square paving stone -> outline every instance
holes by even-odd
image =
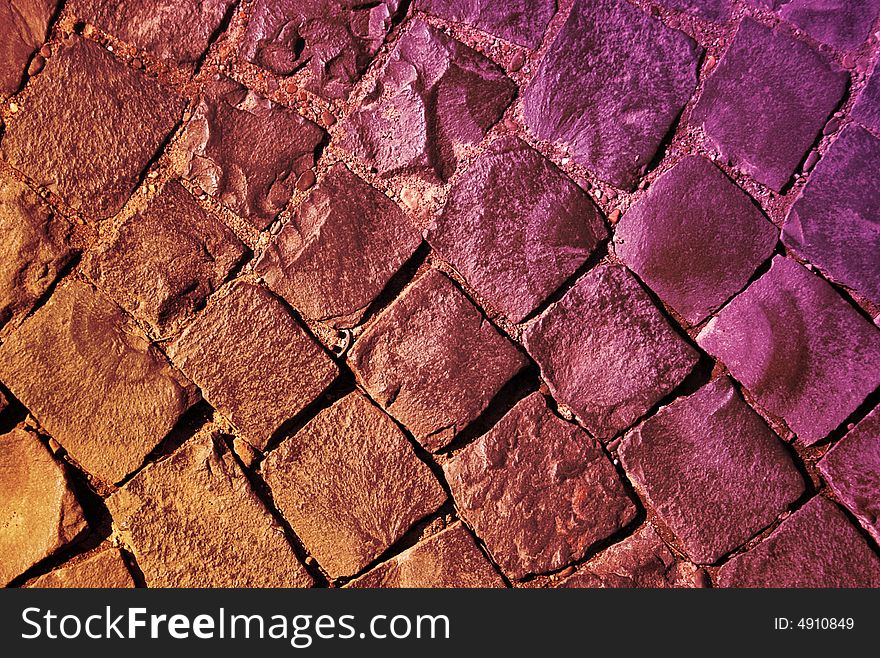
[[[845,50],[853,50],[859,48],[870,36],[872,26],[880,14],[880,0],[792,0],[781,6],[780,16],[803,30],[817,41]]]
[[[431,270],[420,278],[364,332],[355,344],[350,355],[349,363],[357,379],[370,396],[406,427],[427,450],[435,452],[449,444],[456,435],[480,415],[503,386],[527,365],[527,359],[481,313],[447,277],[436,270]]]
[[[30,59],[46,39],[50,22],[59,7],[60,0],[6,0],[0,4],[0,25],[4,26],[0,34],[0,96],[11,95],[19,89]]]
[[[509,577],[519,580],[529,575],[554,571],[582,558],[591,547],[622,529],[635,518],[636,508],[625,491],[612,464],[599,445],[575,425],[564,421],[550,411],[542,394],[534,393],[517,404],[494,428],[459,452],[443,467],[459,513],[485,543],[490,554]]]
[[[310,75],[303,87],[328,99],[345,99],[382,45],[400,6],[400,0],[257,0],[243,39],[242,54],[245,60],[278,75],[287,76],[307,67]]]
[[[421,243],[421,237],[401,209],[384,195],[352,173],[342,164],[336,164],[316,185],[305,200],[298,205],[292,219],[267,249],[257,265],[257,270],[273,290],[282,296],[307,318],[328,323],[337,328],[356,326],[393,276],[412,255]]]
[[[506,0],[502,3],[495,0],[418,0],[414,5],[417,9],[449,21],[463,23],[516,44],[533,49],[540,45],[543,36],[551,19],[556,12],[557,4],[555,0]]]
[[[661,4],[668,8],[678,10],[688,14],[696,15],[709,21],[718,22],[726,21],[729,18],[731,10],[731,0],[659,0]]]
[[[148,586],[184,588],[203,587],[309,587],[314,583],[297,558],[281,526],[258,496],[230,450],[216,436],[193,437],[165,460],[149,465],[107,500],[117,534],[132,552]]]
[[[0,233],[4,237],[0,242],[0,329],[10,321],[24,316],[49,289],[57,279],[60,273],[73,258],[74,250],[68,245],[72,227],[64,220],[54,215],[26,185],[0,174]]]
[[[259,230],[265,229],[288,203],[295,189],[297,177],[315,165],[318,149],[325,136],[323,130],[294,111],[269,101],[227,77],[207,83],[204,97],[200,101],[185,132],[183,142],[191,158],[184,176],[195,183]]]
[[[663,408],[627,435],[619,450],[620,459],[635,488],[668,528],[679,538],[690,559],[699,564],[711,564],[741,545],[780,516],[804,492],[804,482],[782,442],[741,398],[727,378],[718,378],[694,394]]]
[[[5,585],[37,563],[78,538],[87,529],[87,523],[64,470],[35,435],[18,427],[0,438],[0,517],[2,524],[0,535],[0,584]]]
[[[850,510],[866,530],[880,543],[880,409],[875,409],[831,449],[819,463],[818,467],[837,499]]]
[[[236,425],[250,444],[261,450],[284,422],[292,418],[322,394],[339,373],[333,361],[290,313],[283,303],[264,288],[247,283],[237,282],[219,299],[214,300],[169,348],[169,356],[201,389],[207,401]]]
[[[390,417],[358,393],[352,393],[323,411],[297,434],[269,454],[262,467],[262,473],[282,514],[317,562],[333,577],[350,576],[362,570],[396,542],[418,521],[439,508],[446,501],[446,494],[427,465],[420,461],[405,436]]]
[[[607,230],[589,196],[544,157],[515,137],[498,139],[454,184],[442,214],[432,226],[427,238],[430,244],[447,260],[498,310],[515,322],[520,322],[579,269],[607,234]]]
[[[543,376],[555,399],[571,408],[589,431],[599,438],[609,438],[632,424],[681,383],[697,363],[698,353],[677,334],[628,270],[622,266],[602,265],[583,276],[563,298],[549,308],[525,330],[524,339],[527,351],[539,364]]]
[[[880,139],[855,124],[850,124],[840,135],[816,166],[787,217],[782,236],[784,243],[802,258],[819,268],[833,280],[880,304],[880,187],[876,184],[880,175]]]
[[[168,59],[185,68],[193,69],[207,52],[210,43],[237,0],[118,0],[114,2],[96,2],[92,0],[75,0],[72,4],[73,11],[76,15],[119,39],[146,51],[159,58]]]
[[[74,36],[63,44],[55,45],[44,71],[31,82],[29,100],[9,124],[0,151],[7,162],[77,210],[101,219],[117,214],[135,188],[144,169],[179,121],[185,104],[181,98],[155,81],[127,67],[98,44]]]
[[[833,503],[820,496],[816,496],[773,531],[765,540],[749,551],[732,559],[720,569],[719,575],[721,587],[752,588],[788,587],[795,588],[849,587],[880,587],[880,561],[856,529]]]
[[[778,231],[766,218],[752,200],[716,167],[703,157],[691,156],[682,161],[653,184],[646,195],[623,216],[615,230],[615,250],[618,256],[663,300],[692,325],[697,324],[743,288],[760,264],[770,258],[778,238]]]
[[[577,0],[568,19],[541,64],[534,78],[524,92],[523,109],[526,124],[539,139],[565,144],[575,160],[615,186],[630,189],[645,171],[696,86],[700,47],[686,35],[665,25],[624,0]]]
[[[827,119],[838,105],[848,84],[848,74],[835,67],[805,43],[745,18],[721,61],[705,84],[702,94],[692,113],[691,121],[704,129],[711,144],[728,160],[760,182],[777,191],[783,189],[818,136]]]
[[[700,346],[724,362],[730,372],[768,412],[783,419],[805,445],[811,445],[823,439],[849,416],[880,383],[880,331],[863,318],[824,281],[793,261],[776,256],[770,270],[712,319],[696,339]]]
[[[203,305],[208,296],[220,286],[231,270],[240,263],[247,250],[235,234],[216,217],[204,211],[178,182],[172,180],[145,209],[126,219],[112,238],[87,255],[83,267],[88,276],[113,293],[125,308],[160,329],[171,327]]]
[[[684,588],[694,586],[695,567],[675,555],[665,544],[650,525],[645,523],[636,533],[604,550],[581,567],[571,576],[558,585],[565,588]]]
[[[103,548],[83,559],[75,559],[54,570],[27,583],[27,588],[62,588],[66,589],[77,588],[101,589],[110,588],[135,588],[136,584],[120,550],[114,547]]]
[[[42,307],[0,347],[0,379],[48,431],[87,472],[107,483],[115,483],[142,465],[144,459],[170,431],[180,417],[198,398],[197,390],[171,367],[163,355],[151,345],[132,319],[117,306],[84,283],[73,281],[59,287],[46,304]]]
[[[872,130],[876,133],[880,133],[880,66],[875,66],[875,70],[871,75],[865,87],[862,91],[852,111],[852,117],[866,127]]]
[[[361,108],[354,112],[343,125],[342,145],[381,175],[388,176],[404,171],[422,173],[430,179],[445,182],[455,172],[461,147],[477,144],[500,118],[516,94],[516,87],[499,66],[482,55],[417,19],[405,35],[398,40],[384,68]]]
[[[417,544],[371,570],[345,586],[353,588],[505,588],[505,583],[479,548],[470,534],[459,521],[448,528]]]

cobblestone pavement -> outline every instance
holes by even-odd
[[[119,0],[0,0],[0,227],[0,583],[15,586],[577,587],[880,586],[880,154],[880,0]]]

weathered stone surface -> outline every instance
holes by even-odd
[[[839,102],[847,86],[848,75],[832,65],[805,43],[745,18],[721,61],[705,84],[702,94],[692,114],[691,121],[704,129],[712,145],[727,159],[760,182],[777,191],[785,186],[819,134],[826,121]]]
[[[698,361],[697,352],[681,338],[657,309],[635,279],[624,267],[603,265],[584,275],[566,295],[526,328],[524,339],[527,351],[540,365],[543,377],[556,399],[572,408],[584,425],[596,437],[607,438],[628,427],[683,381]]]
[[[768,412],[783,419],[804,444],[811,445],[822,439],[843,422],[880,383],[880,332],[840,298],[831,286],[793,261],[777,256],[769,271],[713,318],[696,339],[700,346],[724,362],[730,371]]]
[[[880,409],[875,409],[831,449],[818,464],[818,468],[825,478],[838,500],[849,509],[862,525],[876,539],[880,543]]]
[[[876,133],[880,133],[880,66],[875,66],[875,69],[861,93],[851,113],[853,118]]]
[[[880,140],[855,124],[847,127],[816,166],[798,199],[787,216],[782,237],[785,244],[801,257],[816,266],[835,281],[880,304],[880,187],[875,183],[880,176]]]
[[[607,230],[589,196],[544,157],[515,137],[498,139],[454,184],[443,212],[428,234],[428,242],[447,260],[498,310],[515,322],[521,321],[574,273],[607,235]]]
[[[237,0],[124,0],[113,2],[95,2],[91,0],[74,0],[73,9],[75,14],[110,34],[157,57],[170,60],[185,68],[195,68],[206,52],[215,34],[235,4]]]
[[[467,24],[516,44],[534,49],[539,45],[550,21],[556,11],[556,0],[507,0],[501,3],[494,0],[417,0],[415,8],[447,20]]]
[[[36,302],[45,294],[75,254],[68,244],[71,228],[63,219],[54,216],[50,209],[26,186],[10,178],[0,175],[0,233],[4,237],[0,242],[0,329],[10,321],[28,313]]]
[[[725,21],[729,18],[731,9],[731,0],[660,0],[660,3],[668,8],[677,10],[703,18],[709,21],[717,22],[721,22]]]
[[[350,355],[349,363],[358,380],[370,396],[406,427],[427,450],[436,451],[448,445],[457,433],[478,417],[504,385],[527,364],[525,357],[502,335],[483,316],[446,276],[432,269],[414,284],[365,331],[355,344]]]
[[[691,156],[682,161],[653,184],[644,198],[624,215],[615,230],[615,252],[659,297],[693,325],[700,322],[745,286],[759,265],[770,257],[777,241],[778,231],[764,216],[752,200],[709,161],[699,156]]]
[[[46,38],[50,22],[59,5],[59,0],[3,0],[0,4],[0,25],[4,26],[0,34],[0,96],[10,95],[18,90],[30,59]]]
[[[459,512],[485,543],[494,560],[511,578],[520,579],[530,574],[554,571],[583,557],[590,547],[625,527],[636,516],[636,509],[626,493],[612,465],[597,443],[576,426],[557,417],[548,409],[544,397],[536,392],[520,402],[489,432],[459,452],[443,467]]]
[[[145,210],[126,219],[112,238],[87,255],[83,267],[88,276],[110,291],[125,308],[160,329],[171,327],[203,305],[208,296],[217,289],[229,273],[243,258],[247,248],[219,219],[201,209],[190,194],[177,181],[171,181]]]
[[[751,550],[731,560],[721,568],[719,574],[721,587],[880,587],[880,561],[858,532],[834,504],[818,495],[786,520],[763,541]]]
[[[857,49],[868,39],[873,24],[880,14],[880,0],[791,0],[784,4],[779,12],[781,17],[800,28],[815,39],[823,43],[847,50]]]
[[[4,395],[2,391],[0,391],[0,414],[1,414],[5,411],[9,404],[8,401]]]
[[[623,0],[577,0],[568,19],[524,93],[523,110],[526,124],[539,139],[565,144],[575,160],[617,187],[631,188],[648,167],[665,136],[695,89],[700,48],[691,39]]]
[[[287,204],[294,191],[298,177],[315,165],[317,150],[325,135],[323,130],[291,109],[282,107],[256,94],[227,77],[210,82],[185,131],[184,144],[192,156],[184,175],[260,230],[266,228]]]
[[[119,211],[135,188],[142,171],[179,120],[184,107],[182,99],[156,82],[125,66],[98,44],[74,36],[62,45],[57,45],[43,72],[31,82],[29,100],[9,124],[0,151],[9,163],[76,209],[101,220]]]
[[[700,564],[711,564],[741,545],[780,516],[804,491],[803,480],[781,441],[742,399],[727,378],[718,378],[691,396],[681,399],[662,409],[627,435],[619,450],[620,460],[636,489],[668,528],[678,537],[691,560]]]
[[[358,393],[352,393],[322,412],[296,435],[271,452],[262,466],[262,474],[272,491],[274,501],[297,535],[322,567],[334,577],[354,575],[378,557],[395,542],[415,523],[438,508],[446,499],[446,494],[427,466],[419,460],[406,438],[391,418]]]
[[[122,310],[84,283],[74,281],[60,286],[40,309],[0,347],[0,379],[52,435],[86,471],[108,483],[117,482],[142,464],[145,457],[171,429],[179,418],[198,398],[195,388],[181,377]]]
[[[477,52],[416,19],[405,35],[399,39],[389,59],[365,102],[343,125],[342,145],[381,175],[388,176],[404,171],[420,172],[433,180],[446,181],[456,170],[460,147],[478,143],[499,119],[515,95],[516,87],[498,66]]]
[[[231,452],[218,437],[205,436],[192,438],[167,459],[148,466],[107,500],[117,533],[133,553],[149,587],[309,587],[313,581],[298,560],[281,527],[256,494]]]
[[[559,587],[570,588],[685,588],[693,586],[696,568],[688,562],[677,557],[665,544],[650,525],[645,523],[639,530],[622,541],[606,549],[585,564],[574,574],[560,583]]]
[[[346,98],[383,43],[399,7],[399,0],[329,0],[257,0],[243,40],[242,55],[248,61],[279,75],[289,75],[307,66],[310,75],[303,87],[329,99]]]
[[[240,282],[234,284],[225,296],[214,301],[169,348],[169,356],[202,390],[207,401],[236,425],[253,446],[262,449],[277,429],[318,397],[336,377],[339,368],[308,334],[280,301],[262,287]]]
[[[0,437],[0,518],[2,522],[0,537],[0,584],[5,585],[35,564],[76,539],[88,526],[63,469],[36,436],[22,429],[15,429]]]
[[[504,582],[478,547],[469,533],[459,521],[450,527],[410,548],[376,567],[350,583],[345,587],[356,588],[494,588],[506,587]]]
[[[84,558],[71,561],[62,566],[27,583],[26,587],[33,588],[132,588],[136,585],[121,553],[117,547],[104,547]]]
[[[298,205],[293,218],[266,251],[256,268],[273,290],[282,296],[307,318],[326,322],[336,327],[350,327],[358,323],[371,304],[421,243],[421,237],[401,209],[384,195],[352,173],[342,164],[337,164],[320,180],[307,199]]]

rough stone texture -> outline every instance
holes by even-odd
[[[297,178],[315,165],[317,150],[325,135],[323,130],[291,109],[280,106],[256,94],[227,77],[209,83],[186,129],[183,141],[192,156],[184,175],[258,229],[265,229],[286,205],[295,189]]]
[[[196,390],[178,374],[122,310],[84,283],[72,281],[59,287],[46,304],[42,307],[0,347],[0,379],[52,435],[86,471],[108,483],[117,482],[143,464],[145,457],[173,427],[179,418],[197,398]]]
[[[875,134],[880,134],[880,66],[875,66],[875,70],[870,77],[867,84],[861,93],[852,111],[853,118],[860,122],[865,126],[875,132]]]
[[[169,348],[169,356],[202,390],[207,401],[236,425],[253,446],[263,449],[276,430],[318,397],[336,377],[339,369],[278,299],[262,287],[240,282],[234,284],[225,296],[214,301]]]
[[[621,462],[635,487],[666,526],[678,537],[691,560],[700,564],[711,564],[741,545],[780,516],[804,492],[804,482],[781,441],[742,399],[727,378],[718,378],[692,395],[665,407],[627,435],[619,450]]]
[[[660,0],[661,4],[671,9],[678,10],[688,14],[696,15],[706,20],[714,22],[721,22],[725,21],[729,18],[731,10],[731,0]]]
[[[416,0],[415,8],[447,20],[467,24],[516,44],[533,49],[539,46],[549,23],[556,11],[556,0],[506,0],[502,3],[495,0]]]
[[[383,43],[399,6],[399,0],[380,0],[376,2],[363,0],[257,0],[243,40],[242,53],[245,60],[279,75],[290,75],[304,67],[311,73],[303,87],[329,99],[346,98]]]
[[[459,521],[448,528],[415,545],[376,567],[346,586],[352,588],[497,588],[506,587],[504,582],[478,547],[469,533]]]
[[[524,93],[523,110],[526,123],[539,139],[565,144],[574,159],[617,187],[630,188],[644,172],[696,86],[699,48],[690,38],[647,15],[624,0],[577,0],[568,19]]]
[[[720,359],[766,410],[785,421],[804,444],[811,445],[822,439],[843,422],[880,383],[880,332],[837,295],[831,286],[793,261],[777,256],[769,271],[732,302],[703,329],[697,340],[701,347]]]
[[[530,574],[554,571],[582,558],[593,545],[620,530],[634,519],[637,510],[623,488],[614,468],[597,443],[584,434],[581,429],[554,416],[542,395],[535,393],[520,402],[489,432],[459,452],[443,467],[459,512],[485,543],[494,560],[511,578],[520,579]]]
[[[382,176],[389,176],[404,171],[420,172],[432,180],[447,181],[456,168],[461,147],[476,144],[500,118],[516,93],[516,87],[498,66],[477,52],[417,19],[405,35],[398,40],[390,57],[364,104],[350,116],[343,126],[345,132],[341,144]]]
[[[665,544],[650,525],[646,523],[631,536],[608,548],[579,568],[577,572],[560,583],[559,587],[570,588],[685,588],[693,586],[696,567],[677,557]]]
[[[16,429],[0,437],[0,584],[5,585],[34,565],[76,539],[86,529],[87,524],[64,470],[35,435],[22,429]]]
[[[764,216],[752,200],[709,161],[699,156],[691,156],[682,161],[655,182],[644,197],[624,215],[615,232],[615,250],[619,257],[664,301],[692,325],[696,325],[744,287],[759,265],[770,257],[777,241],[778,231]]]
[[[751,550],[731,560],[722,567],[719,573],[721,587],[880,587],[880,560],[836,505],[818,495],[786,520],[763,541]]]
[[[363,181],[341,164],[337,164],[320,180],[307,199],[298,205],[292,221],[287,224],[259,261],[257,269],[272,289],[282,296],[307,318],[326,322],[337,328],[357,325],[371,304],[421,243],[421,237],[400,208],[383,194]]]
[[[880,304],[880,189],[876,183],[880,175],[880,140],[853,123],[844,130],[815,168],[808,182],[788,215],[783,232],[783,242],[797,254],[819,268],[833,280]]]
[[[304,545],[330,575],[336,577],[352,575],[360,571],[398,540],[415,523],[438,508],[446,499],[446,494],[427,466],[419,460],[406,438],[391,418],[357,392],[347,396],[317,416],[294,437],[286,441],[269,455],[263,465],[262,474],[272,491],[274,501]]]
[[[24,316],[49,289],[75,253],[69,246],[70,226],[62,219],[55,217],[49,207],[41,203],[37,195],[24,185],[0,174],[0,233],[4,237],[0,242],[0,329],[10,321]]]
[[[504,385],[527,364],[526,359],[510,342],[495,329],[447,277],[436,270],[431,270],[405,291],[403,295],[372,324],[357,341],[350,355],[349,363],[358,380],[370,396],[405,426],[427,450],[436,451],[448,445],[457,433],[478,417]]]
[[[235,4],[237,0],[124,0],[112,2],[96,2],[92,0],[75,0],[73,4],[74,13],[102,30],[159,58],[171,60],[181,66],[190,69],[194,68],[205,54],[212,39]]]
[[[524,336],[527,351],[539,363],[543,377],[557,401],[570,406],[593,436],[608,438],[629,426],[684,380],[698,360],[697,352],[679,336],[653,304],[634,278],[624,267],[603,265],[583,276],[563,298],[544,312],[536,322],[527,327]]]
[[[777,191],[784,187],[818,136],[822,127],[839,102],[847,86],[848,75],[832,65],[805,43],[746,18],[742,23],[721,61],[705,84],[702,94],[692,113],[691,122],[705,130],[711,144],[728,160],[760,182]]]
[[[30,59],[46,38],[50,21],[58,8],[59,0],[1,0],[0,5],[0,25],[4,26],[0,34],[0,97],[12,94],[18,90]]]
[[[81,560],[72,561],[57,569],[41,576],[29,582],[26,586],[30,588],[130,588],[137,586],[119,549],[112,547],[105,547]]]
[[[55,45],[44,70],[29,86],[31,93],[28,101],[7,127],[0,153],[10,164],[78,210],[101,220],[119,211],[137,185],[141,173],[179,120],[184,107],[182,99],[156,82],[125,66],[98,44],[74,36],[62,45]]]
[[[208,296],[218,288],[232,269],[240,263],[246,252],[245,246],[219,219],[201,209],[190,194],[177,181],[171,181],[145,209],[126,219],[111,239],[86,256],[83,268],[87,275],[111,292],[126,309],[160,329],[171,327],[203,305]]]
[[[271,514],[254,491],[230,450],[217,437],[193,437],[168,458],[147,467],[107,500],[116,531],[122,540],[132,551],[149,587],[307,587],[314,583],[298,560],[279,523]]]
[[[0,416],[5,411],[9,404],[8,401],[4,395],[2,391],[0,391]]]
[[[498,310],[515,322],[521,321],[574,273],[607,235],[607,230],[589,196],[545,158],[516,138],[508,137],[496,141],[455,183],[443,211],[427,235],[428,242],[446,259]]]
[[[782,6],[779,12],[781,17],[800,28],[818,41],[845,50],[855,50],[868,39],[873,24],[880,14],[880,0],[791,0]]]
[[[831,449],[819,463],[818,467],[837,499],[849,509],[867,531],[880,543],[880,408],[864,419]]]

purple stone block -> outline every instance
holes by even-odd
[[[556,11],[556,0],[417,0],[415,8],[447,20],[467,24],[516,44],[530,48],[536,48],[540,43],[549,22]]]
[[[880,187],[876,182],[880,175],[880,140],[857,125],[850,125],[845,129],[815,168],[807,184],[789,213],[783,231],[783,241],[801,257],[815,265],[832,279],[880,304]]]
[[[524,93],[523,110],[526,124],[539,139],[565,144],[575,160],[618,187],[631,188],[644,172],[695,88],[700,49],[690,38],[655,19],[623,0],[577,0],[568,19],[544,59],[535,77]]]
[[[829,284],[793,261],[777,255],[769,271],[721,311],[698,336],[699,345],[725,363],[733,376],[742,383],[768,412],[783,419],[805,444],[811,445],[821,440],[842,423],[880,383],[880,332],[839,296]]]
[[[869,36],[874,22],[880,14],[880,0],[792,0],[783,5],[779,13],[781,17],[800,28],[818,41],[845,50],[854,50],[863,44]]]
[[[709,21],[718,22],[726,21],[730,17],[731,4],[731,0],[659,0],[661,4],[671,9],[678,10],[683,12],[701,17]]]
[[[747,18],[742,23],[726,53],[706,84],[690,120],[704,129],[710,142],[727,159],[762,183],[777,191],[784,187],[818,136],[820,131],[842,97],[847,85],[848,75],[837,69],[805,43],[765,27]]]
[[[855,106],[852,111],[852,117],[861,123],[866,127],[880,134],[880,66],[875,66],[875,69],[866,86],[862,91]]]
[[[624,215],[615,232],[615,252],[656,293],[692,325],[699,323],[745,286],[757,267],[770,256],[777,241],[778,231],[764,216],[752,200],[716,167],[704,158],[692,156],[680,162],[651,186],[646,196]]]

